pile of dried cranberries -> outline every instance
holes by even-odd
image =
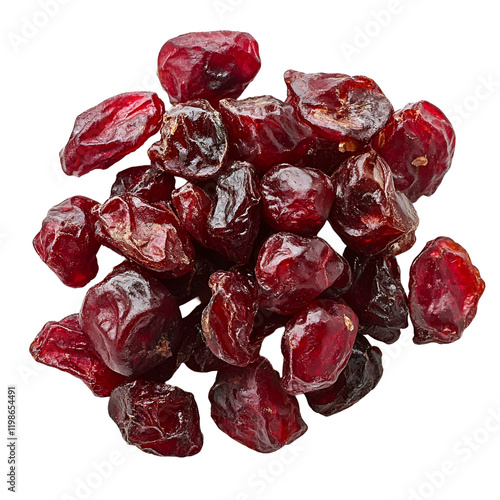
[[[66,286],[84,287],[98,274],[97,253],[102,244],[125,258],[103,281],[88,289],[80,313],[46,324],[31,345],[31,354],[38,361],[70,373],[83,380],[96,396],[109,396],[109,413],[127,442],[147,452],[166,456],[187,456],[199,453],[203,442],[197,406],[192,394],[166,383],[182,363],[199,372],[218,372],[209,394],[212,418],[220,429],[238,442],[260,452],[272,452],[298,438],[307,430],[295,395],[304,394],[312,410],[328,416],[352,406],[376,386],[382,374],[381,351],[369,343],[367,336],[386,343],[396,342],[411,317],[417,344],[457,341],[474,317],[485,285],[464,248],[446,236],[430,241],[411,265],[408,297],[402,284],[396,256],[413,247],[419,220],[413,202],[434,193],[451,165],[456,138],[449,120],[437,107],[423,100],[396,111],[376,83],[364,76],[286,71],[287,101],[267,95],[237,100],[260,69],[258,44],[248,33],[221,31],[185,34],[168,41],[159,53],[158,75],[172,105],[168,111],[155,92],[130,92],[113,97],[78,115],[71,137],[59,156],[65,174],[79,176],[111,166],[160,131],[160,137],[148,150],[150,164],[120,171],[104,204],[82,196],[74,196],[51,208],[34,240],[35,250]],[[283,326],[281,376],[259,352],[264,339]],[[346,245],[342,256],[316,234],[328,222]],[[183,319],[179,306],[197,298],[201,304]]]

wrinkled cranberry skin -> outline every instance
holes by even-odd
[[[174,298],[162,284],[140,268],[128,262],[124,262],[118,266],[100,283],[89,289],[83,302],[80,313],[80,322],[82,330],[90,339],[95,349],[109,368],[125,376],[137,376],[158,365],[172,354],[180,338],[181,332],[181,318],[179,308]]]
[[[268,360],[262,357],[258,361],[246,367],[233,367],[219,371],[216,380],[209,393],[209,397],[211,404],[211,415],[217,426],[225,433],[235,440],[252,449],[262,453],[268,453],[273,452],[294,441],[307,431],[307,426],[301,416],[298,402],[295,397],[284,392],[281,386],[278,372],[274,370]]]
[[[113,371],[106,365],[95,351],[88,337],[81,331],[78,313],[69,316],[58,322],[47,322],[30,346],[30,353],[36,361],[71,374],[80,379],[89,387],[94,395],[100,397],[106,397],[110,395],[113,389],[131,380]]]
[[[180,225],[178,220],[173,211],[167,206],[163,204],[150,204],[135,195],[127,193],[120,195],[114,196],[92,211],[96,218],[95,229],[96,237],[101,243],[138,264],[150,270],[161,273],[166,277],[175,278],[182,276],[191,270],[194,263],[195,251],[187,234]]]
[[[266,309],[284,315],[293,315],[301,310],[326,289],[335,284],[337,279],[344,276],[348,265],[344,258],[336,253],[323,239],[316,237],[308,238],[285,232],[279,232],[268,238],[262,246],[258,255],[255,272],[261,295],[261,306]]]
[[[253,166],[245,162],[235,162],[228,170],[218,178],[215,198],[208,221],[208,233],[212,239],[212,248],[229,259],[239,264],[246,264],[249,260],[253,249],[253,245],[259,231],[261,211],[261,198],[257,175]]]
[[[96,239],[94,235],[94,219],[91,212],[93,208],[98,206],[97,202],[82,196],[74,196],[51,208],[43,221],[41,230],[34,238],[33,243],[35,250],[42,260],[58,277],[66,285],[72,287],[82,287],[89,283],[98,273],[98,265],[96,255],[100,247],[100,243]]]
[[[107,169],[128,154],[136,150],[144,144],[148,138],[157,133],[160,129],[165,108],[163,103],[155,93],[147,92],[131,92],[118,95],[106,100],[81,114],[77,118],[69,141],[60,153],[61,164],[64,172],[68,175],[81,176],[95,169]]]
[[[170,456],[183,457],[195,455],[201,450],[203,443],[203,437],[200,427],[198,409],[193,395],[177,387],[165,384],[148,381],[138,380],[119,387],[113,391],[110,398],[108,408],[109,415],[119,428],[124,439],[127,443],[135,446],[145,452],[160,456]]]
[[[441,183],[444,176],[451,166],[455,148],[456,139],[452,124],[441,110],[427,101],[421,101],[408,105],[393,115],[385,127],[372,141],[373,148],[384,158],[391,168],[396,189],[402,192],[413,202],[417,201],[423,195],[428,196],[432,195]]]
[[[294,106],[298,113],[319,135],[336,142],[356,140],[363,142],[367,142],[384,127],[394,111],[392,105],[375,82],[364,76],[350,76],[342,74],[315,73],[307,74],[290,70],[285,73],[285,81],[288,91],[287,101]]]
[[[461,338],[463,332],[475,317],[477,310],[478,302],[484,291],[485,285],[478,270],[472,263],[468,254],[464,248],[448,237],[439,237],[434,240],[430,241],[412,263],[410,270],[409,299],[410,314],[415,334],[413,340],[415,344],[423,344],[433,342],[444,344],[453,342]]]
[[[419,221],[418,216],[412,204],[406,196],[396,191],[389,166],[374,150],[368,150],[347,160],[334,172],[332,179],[335,195],[329,220],[333,228],[348,247],[359,253],[371,256],[385,252],[395,243],[403,238],[407,238],[408,234],[415,231]]]
[[[305,236],[313,236],[322,228],[328,218],[333,201],[333,186],[328,176],[322,172],[314,169],[296,167],[291,165],[283,164],[274,167],[263,176],[260,187],[263,205],[263,217],[267,224],[277,231],[286,231]]]
[[[212,290],[212,298],[203,313],[202,320],[203,333],[208,346],[215,355],[227,363],[238,366],[245,366],[257,360],[259,356],[260,345],[251,343],[250,338],[253,328],[255,316],[259,307],[258,290],[254,276],[247,270],[234,269],[229,271],[218,271],[210,276],[209,285]]]
[[[128,168],[122,171],[117,174],[116,179],[111,189],[111,196],[120,195],[126,193],[130,193],[135,195],[150,203],[165,202],[169,201],[173,190],[175,186],[175,181],[174,177],[162,170],[154,166],[148,165]]]
[[[255,77],[261,66],[258,45],[255,39],[248,33],[232,31],[212,31],[187,33],[169,40],[163,45],[158,58],[158,75],[162,86],[168,94],[171,103],[175,104],[198,98],[206,99],[213,104],[225,97],[237,98]]]
[[[161,130],[161,140],[153,144],[148,151],[149,158],[153,164],[173,175],[179,176],[192,181],[209,179],[216,176],[225,164],[227,148],[227,140],[224,125],[220,114],[205,100],[196,100],[174,106],[166,112]]]
[[[349,263],[353,273],[353,282],[351,287],[342,297],[354,310],[363,326],[363,333],[371,335],[377,340],[394,342],[399,336],[399,330],[408,327],[408,298],[401,282],[400,271],[396,258],[385,256],[368,257],[357,254],[346,247],[343,255]],[[387,329],[398,331],[388,337]],[[375,326],[380,328],[367,328],[370,326]]]
[[[282,339],[281,348],[284,359],[281,383],[285,391],[293,395],[319,390],[332,385],[348,362],[356,336],[358,327],[358,320],[354,312],[348,306],[329,300],[317,300],[312,302],[301,312],[296,315],[287,323]]]
[[[361,335],[358,335],[354,344],[351,355],[347,364],[340,374],[337,380],[332,386],[306,394],[307,401],[312,410],[325,416],[330,416],[346,409],[358,402],[377,386],[383,373],[382,358],[382,353],[379,348],[371,346],[367,339]]]
[[[268,95],[241,100],[224,99],[218,105],[228,132],[231,156],[251,163],[260,170],[265,172],[272,166],[282,163],[295,163],[306,153],[313,136],[312,131],[299,120],[292,106]]]

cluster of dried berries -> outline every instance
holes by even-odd
[[[150,164],[119,171],[109,199],[102,203],[77,195],[51,208],[33,242],[37,253],[66,286],[84,287],[98,274],[97,253],[102,244],[126,258],[101,282],[88,289],[80,313],[45,325],[30,347],[34,359],[82,378],[96,396],[110,396],[109,412],[127,442],[156,455],[187,456],[200,452],[203,441],[194,395],[166,383],[182,363],[199,372],[218,372],[209,394],[212,418],[220,429],[238,442],[260,452],[272,452],[298,438],[307,430],[296,396],[304,393],[312,410],[328,416],[352,406],[376,386],[382,374],[381,351],[367,340],[367,336],[389,344],[397,340],[411,317],[417,344],[430,342],[447,343],[457,340],[474,317],[485,284],[463,248],[447,236],[430,241],[410,269],[409,297],[402,284],[396,256],[414,245],[418,219],[413,203],[434,193],[451,164],[456,139],[452,127],[442,111],[424,100],[396,111],[376,83],[368,77],[286,71],[287,101],[267,95],[237,100],[260,68],[258,45],[248,33],[223,31],[186,34],[168,41],[159,53],[158,75],[172,105],[168,111],[155,93],[135,92],[115,96],[81,114],[60,157],[65,173],[77,176],[113,165],[161,130],[161,137],[148,149]],[[283,326],[281,376],[260,353],[263,340]],[[328,222],[347,246],[341,256],[316,233]],[[197,298],[202,303],[182,319],[179,306]]]

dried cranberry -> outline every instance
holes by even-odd
[[[409,104],[393,115],[384,129],[372,141],[373,148],[384,158],[391,168],[396,189],[402,191],[413,203],[423,195],[429,196],[433,194],[442,181],[443,177],[450,168],[454,153],[456,140],[452,125],[442,111],[427,101],[420,101],[413,104]]]
[[[329,220],[333,228],[343,240],[345,244],[357,252],[369,255],[379,254],[385,251],[398,241],[407,237],[409,233],[414,232],[418,224],[418,216],[411,202],[402,194],[396,191],[389,166],[374,150],[368,150],[347,160],[334,172],[332,179],[335,196]]]
[[[163,273],[165,277],[175,278],[186,274],[193,266],[195,252],[188,236],[180,225],[176,216],[168,206],[160,204],[150,204],[135,195],[127,193],[121,195],[113,196],[93,212],[97,218],[95,228],[96,236],[100,242],[135,262],[150,270]]]
[[[150,203],[166,202],[170,199],[172,191],[175,186],[175,178],[161,169],[150,165],[127,168],[117,174],[116,179],[111,189],[111,196],[130,193],[135,195]]]
[[[220,271],[213,274],[210,278],[209,284],[212,291],[212,298],[203,313],[202,322],[203,332],[208,346],[215,355],[227,363],[238,366],[245,366],[254,361],[259,357],[260,344],[251,344],[250,338],[253,328],[255,316],[259,307],[258,290],[255,279],[251,273],[244,270],[235,269],[230,271]]]
[[[130,380],[129,378],[114,372],[107,366],[95,351],[87,335],[82,332],[79,322],[79,314],[74,314],[58,322],[47,322],[30,346],[30,353],[36,361],[69,373],[80,379],[90,388],[94,395],[101,397],[106,397],[110,395],[112,390]]]
[[[96,255],[100,247],[100,243],[96,239],[94,235],[94,219],[91,213],[92,208],[97,207],[98,203],[88,198],[81,196],[74,196],[51,208],[42,223],[42,228],[33,241],[34,248],[40,257],[65,285],[72,287],[82,287],[89,283],[98,273],[98,265]]]
[[[263,205],[263,216],[268,225],[278,231],[287,231],[306,236],[315,235],[321,229],[328,218],[333,201],[333,188],[329,177],[322,172],[314,169],[296,167],[291,165],[283,164],[274,167],[263,176],[260,187]]]
[[[296,71],[290,70],[285,73],[285,80],[288,90],[287,102],[291,103],[303,119],[308,123],[322,136],[335,142],[350,141],[368,141],[385,126],[393,112],[393,107],[376,83],[372,80],[363,76],[350,76],[342,74],[335,74],[319,73],[307,74]]]
[[[249,261],[252,251],[254,242],[259,230],[261,209],[261,197],[258,186],[258,180],[253,166],[244,162],[236,162],[227,171],[218,178],[216,192],[216,197],[208,221],[208,233],[212,239],[212,248],[238,264],[245,264]]]
[[[308,404],[314,411],[325,416],[330,416],[352,406],[368,394],[379,382],[383,373],[382,360],[382,352],[376,347],[372,347],[365,337],[358,335],[354,344],[351,355],[347,364],[340,374],[337,380],[332,386],[306,394]]]
[[[269,453],[275,451],[299,438],[308,429],[301,416],[298,402],[295,397],[284,392],[280,384],[279,374],[272,367],[268,360],[261,357],[257,362],[245,367],[232,367],[219,371],[215,382],[210,390],[209,397],[211,404],[211,416],[219,428],[233,439],[250,448],[263,453]]]
[[[429,242],[413,262],[410,271],[409,299],[410,313],[415,332],[413,340],[416,344],[423,344],[433,342],[444,344],[456,341],[461,337],[465,329],[475,317],[479,300],[485,290],[485,284],[481,277],[477,268],[472,264],[469,256],[465,249],[448,237],[440,237]]]
[[[89,337],[96,351],[111,369],[126,376],[138,375],[152,368],[171,356],[180,338],[181,332],[181,318],[178,306],[174,298],[160,282],[133,264],[125,262],[118,266],[100,283],[89,289],[85,297],[80,313],[80,321],[83,332]]]
[[[297,118],[294,107],[271,96],[267,95],[242,100],[224,99],[218,105],[228,132],[231,156],[249,162],[262,171],[268,170],[271,166],[283,163],[296,163],[306,152],[312,139],[312,131]]]
[[[171,174],[185,178],[192,181],[208,179],[216,176],[225,164],[227,148],[227,138],[221,115],[205,100],[196,100],[174,106],[166,112],[161,130],[161,140],[153,144],[148,151],[151,162]]]
[[[119,428],[122,435],[126,442],[137,447],[145,452],[161,456],[173,456],[182,457],[195,455],[201,450],[203,443],[203,437],[200,427],[198,409],[193,395],[177,387],[149,381],[139,380],[120,386],[112,392],[108,407],[109,415]]]
[[[255,77],[261,65],[257,41],[247,33],[232,31],[212,31],[187,33],[167,41],[161,49],[158,59],[158,73],[161,84],[169,95],[170,102],[174,104],[198,98],[206,99],[213,103],[225,97],[237,98]]]
[[[308,238],[285,232],[275,234],[266,240],[259,253],[255,269],[256,278],[260,288],[261,296],[261,304],[264,308],[283,315],[292,315],[304,308],[312,300],[329,287],[335,284],[337,279],[344,277],[348,265],[344,258],[339,255],[323,239],[316,237]]]
[[[344,254],[353,272],[353,282],[351,287],[342,297],[354,310],[363,326],[362,333],[372,335],[376,340],[395,342],[399,337],[399,330],[408,327],[408,299],[400,278],[400,269],[395,257],[377,256],[371,258],[357,254],[350,249],[346,249]],[[388,330],[392,330],[392,334],[388,335]]]
[[[284,358],[282,382],[283,389],[291,394],[299,394],[319,390],[332,385],[347,364],[356,337],[358,326],[358,320],[354,312],[348,306],[329,300],[317,300],[312,302],[301,312],[293,317],[287,324],[282,339],[281,348]]]
[[[131,92],[118,95],[106,100],[81,114],[77,118],[70,139],[60,154],[61,164],[64,171],[67,175],[81,176],[95,169],[107,169],[128,154],[136,150],[145,143],[147,139],[159,131],[164,111],[164,104],[155,93],[147,92]]]

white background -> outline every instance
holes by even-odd
[[[184,1],[150,0],[47,0],[49,15],[44,13],[41,0],[2,1],[1,28],[2,73],[0,126],[1,142],[0,250],[2,323],[0,413],[6,414],[6,386],[15,383],[18,394],[18,499],[201,498],[209,500],[336,498],[345,500],[500,499],[500,364],[498,236],[498,197],[500,86],[498,13],[492,0],[469,2],[422,0],[333,1],[211,0]],[[154,76],[157,53],[166,40],[185,32],[217,29],[248,31],[259,40],[263,69],[243,96],[271,94],[284,99],[283,71],[290,69],[367,75],[375,80],[397,108],[424,98],[446,111],[456,125],[457,146],[454,164],[435,196],[417,201],[421,222],[416,246],[399,261],[406,282],[410,263],[427,241],[443,234],[453,238],[467,249],[488,284],[476,318],[461,340],[451,345],[413,346],[409,328],[399,343],[385,350],[385,373],[377,389],[352,408],[328,419],[313,413],[299,397],[309,431],[293,445],[271,455],[261,455],[240,445],[219,431],[210,419],[207,395],[215,374],[199,374],[182,367],[170,382],[196,394],[205,441],[203,451],[191,459],[158,458],[126,445],[107,413],[107,400],[94,397],[81,381],[61,372],[33,363],[27,350],[44,323],[78,311],[86,289],[66,289],[35,254],[31,242],[50,206],[79,193],[104,202],[118,170],[147,162],[145,147],[106,171],[95,171],[80,179],[66,177],[59,169],[58,156],[79,113],[116,93],[142,89],[157,91],[167,101]],[[280,369],[279,334],[265,341],[263,352]],[[101,280],[120,259],[104,248],[99,255]],[[7,447],[0,446],[0,471],[7,470]],[[1,495],[8,487],[2,472]],[[339,253],[343,250],[337,239],[332,241]]]

